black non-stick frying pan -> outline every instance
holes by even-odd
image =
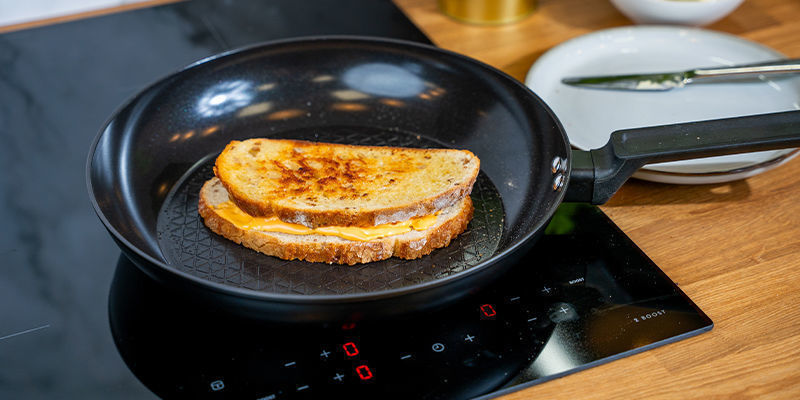
[[[346,37],[326,37],[273,42],[201,60],[143,90],[114,114],[93,143],[86,166],[89,195],[100,218],[127,256],[150,277],[195,299],[247,318],[290,321],[322,321],[398,315],[447,304],[487,285],[517,261],[536,240],[563,199],[604,203],[637,168],[649,162],[796,146],[800,145],[800,111],[617,132],[606,147],[589,152],[571,151],[565,132],[551,110],[521,83],[495,69],[461,55],[428,46],[393,40]],[[470,149],[480,158],[482,169],[472,194],[477,211],[468,229],[449,246],[417,260],[394,259],[353,266],[286,261],[256,253],[209,232],[197,214],[197,194],[202,183],[213,175],[210,165],[229,140],[255,137],[289,138],[353,144]],[[538,268],[536,259],[525,259],[525,268]]]

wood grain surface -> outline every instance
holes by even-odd
[[[715,326],[711,332],[507,395],[503,399],[661,399],[800,398],[800,156],[771,171],[734,183],[692,186],[670,185],[631,180],[602,209],[713,319]],[[606,0],[540,0],[537,12],[516,23],[499,26],[478,26],[458,22],[438,12],[436,0],[394,0],[397,4],[438,46],[468,55],[495,66],[521,80],[540,55],[565,40],[601,29],[633,24]],[[800,0],[746,0],[734,13],[705,28],[730,33],[771,47],[790,57],[800,57]]]

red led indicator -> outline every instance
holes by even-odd
[[[359,354],[359,351],[356,345],[352,342],[347,342],[349,343],[346,343],[342,346],[344,350],[346,355],[350,357],[353,357]]]
[[[342,326],[342,330],[351,330],[355,328],[356,327],[356,323],[354,322],[350,322],[348,323],[344,323]]]
[[[361,365],[355,368],[356,372],[361,380],[367,380],[372,379],[373,375],[370,369],[367,365]]]
[[[495,317],[496,316],[496,312],[494,308],[491,304],[485,304],[480,306],[480,309],[484,317],[491,318]]]

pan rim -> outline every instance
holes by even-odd
[[[568,153],[563,188],[555,192],[555,199],[539,220],[505,249],[465,270],[446,277],[398,288],[358,293],[327,295],[305,295],[286,293],[271,293],[230,286],[204,279],[187,273],[164,261],[157,259],[134,245],[113,226],[100,207],[92,183],[92,162],[105,132],[121,113],[154,88],[187,71],[194,70],[214,61],[268,47],[302,43],[323,42],[345,42],[369,44],[383,44],[420,49],[424,51],[443,54],[487,70],[532,97],[555,124],[568,152],[570,148],[564,128],[548,105],[527,86],[504,72],[490,65],[462,54],[431,45],[398,39],[355,35],[314,35],[267,41],[236,48],[202,58],[163,76],[138,91],[117,107],[101,126],[90,147],[85,167],[85,176],[87,188],[94,211],[115,240],[123,245],[122,254],[129,258],[128,250],[150,265],[143,267],[136,259],[131,259],[134,265],[151,277],[161,279],[150,268],[203,289],[209,289],[221,294],[240,298],[281,303],[306,304],[330,304],[367,302],[401,297],[437,288],[471,276],[509,258],[530,243],[542,231],[564,199],[570,178],[572,158]]]

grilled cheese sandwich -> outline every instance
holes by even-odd
[[[371,262],[391,257],[418,258],[450,243],[452,239],[465,230],[473,212],[470,193],[479,169],[479,160],[471,152],[445,149],[416,149],[341,145],[269,139],[252,139],[242,142],[232,141],[216,160],[214,171],[216,176],[205,183],[200,194],[199,211],[209,229],[228,239],[265,254],[285,259],[348,264]]]

